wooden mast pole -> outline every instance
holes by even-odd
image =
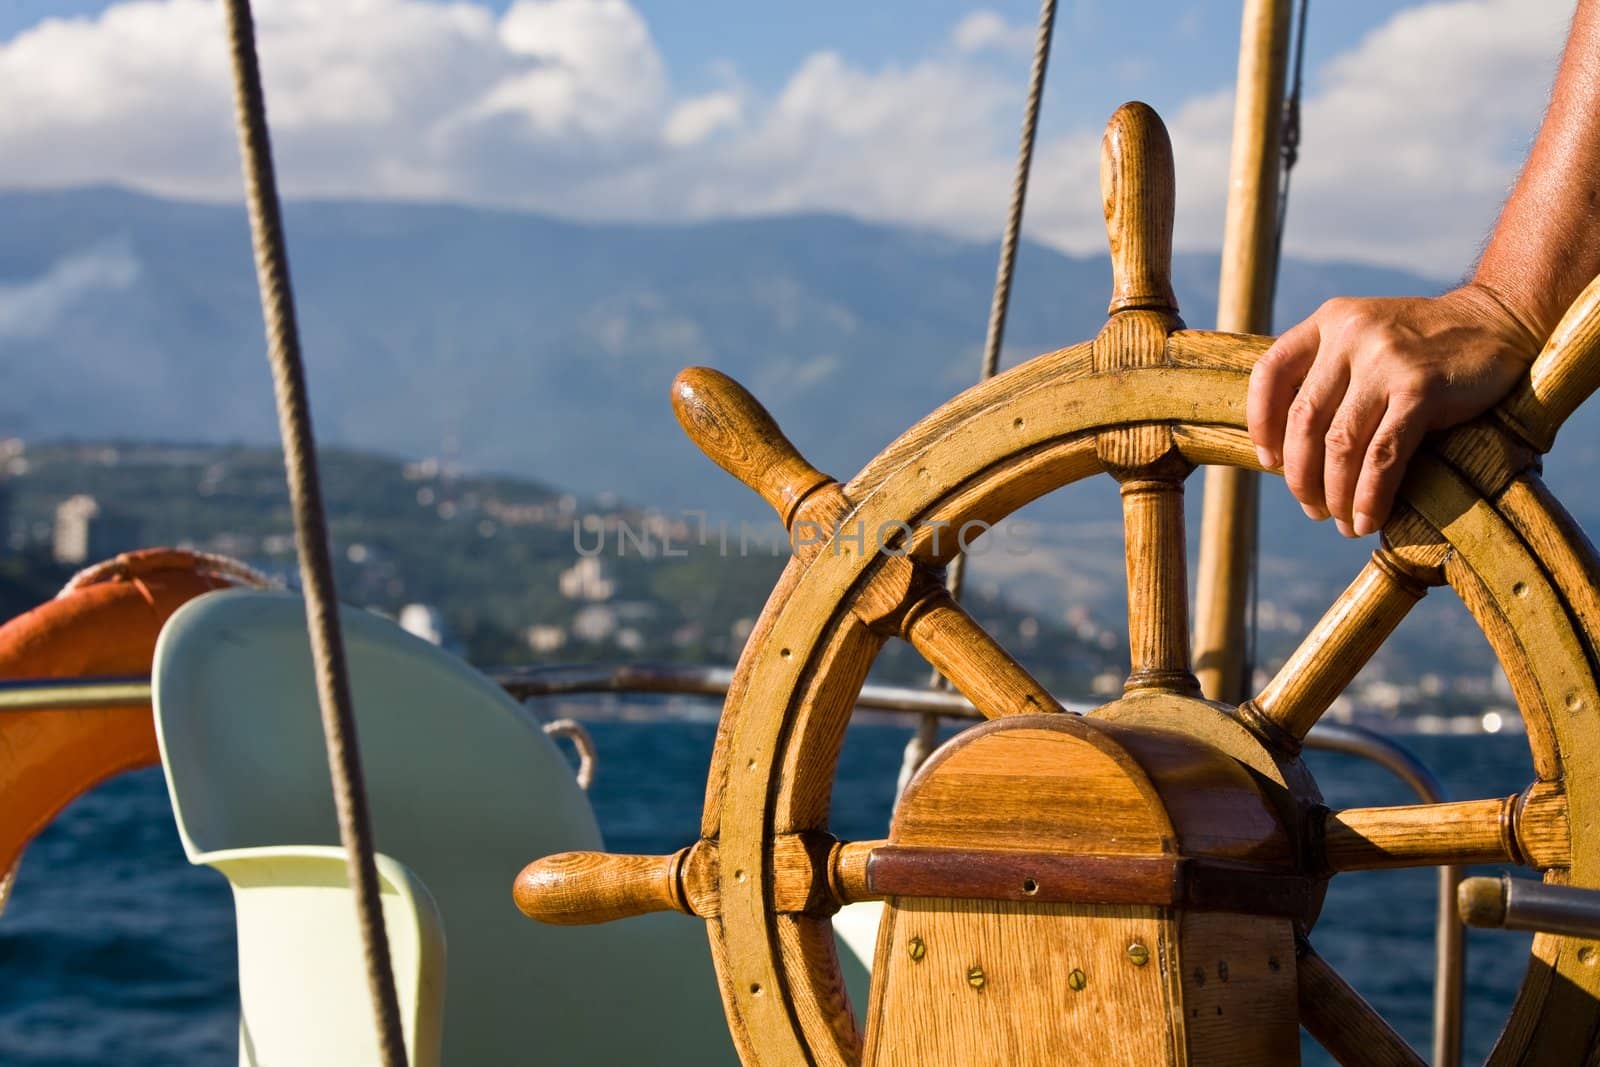
[[[1217,330],[1260,334],[1269,332],[1275,273],[1280,154],[1290,22],[1290,0],[1244,0],[1226,219],[1219,288]],[[1250,579],[1257,542],[1259,475],[1229,466],[1206,468],[1195,612],[1195,672],[1207,697],[1236,703],[1248,697],[1247,656]]]

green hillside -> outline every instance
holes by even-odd
[[[781,569],[784,549],[776,528],[746,527],[742,552],[738,527],[709,529],[702,544],[694,522],[666,518],[605,499],[583,500],[514,478],[458,475],[434,463],[410,463],[365,453],[329,449],[321,460],[342,599],[394,615],[410,602],[433,605],[468,658],[483,666],[538,662],[651,661],[732,663]],[[31,446],[15,460],[9,480],[14,541],[33,546],[0,573],[0,593],[18,601],[48,597],[67,571],[45,555],[57,505],[74,494],[91,494],[108,514],[135,521],[139,545],[187,545],[238,557],[292,584],[296,578],[291,525],[279,453],[255,447],[80,443]],[[1061,623],[1033,617],[994,596],[968,598],[980,618],[1050,684],[1065,692],[1088,692],[1096,675],[1121,669],[1122,643],[1068,631]],[[879,670],[884,679],[924,681],[927,669],[908,649],[894,649]]]

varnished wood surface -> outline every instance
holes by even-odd
[[[835,901],[832,895],[834,886],[833,871],[835,839],[823,834],[801,833],[780,835],[775,839],[771,859],[774,910],[789,913],[831,914],[843,901]]]
[[[1177,313],[1177,302],[1170,282],[1170,271],[1175,198],[1174,166],[1170,139],[1162,121],[1147,104],[1132,101],[1119,108],[1109,121],[1102,141],[1100,175],[1102,201],[1110,245],[1113,274],[1111,313],[1140,309]]]
[[[1245,0],[1242,15],[1229,178],[1218,292],[1217,330],[1262,335],[1272,331],[1271,306],[1275,275],[1280,145],[1290,13],[1288,0]],[[1256,549],[1259,493],[1258,476],[1251,470],[1220,466],[1206,469],[1195,600],[1195,673],[1205,695],[1235,704],[1248,696],[1246,671],[1248,596]]]
[[[1456,865],[1517,862],[1517,851],[1512,822],[1517,797],[1392,807],[1352,809],[1329,814],[1325,824],[1325,863],[1331,871],[1345,871],[1396,867]]]
[[[1586,653],[1595,635],[1578,624],[1566,605],[1594,595],[1583,587],[1583,575],[1592,569],[1592,550],[1561,537],[1563,524],[1535,494],[1502,494],[1497,503],[1481,499],[1461,474],[1425,455],[1413,463],[1413,477],[1427,492],[1411,492],[1412,506],[1450,541],[1455,551],[1445,564],[1445,574],[1489,637],[1519,697],[1536,772],[1547,780],[1560,780],[1565,790],[1571,831],[1571,867],[1547,870],[1546,880],[1600,885],[1600,783],[1593,774],[1562,771],[1600,764],[1600,734],[1592,715],[1600,703],[1594,663]],[[1600,974],[1580,956],[1585,946],[1568,937],[1535,937],[1529,974],[1490,1064],[1569,1062],[1600,1020]],[[1548,567],[1515,532],[1520,527],[1541,530],[1565,544],[1562,554],[1550,553]],[[1563,567],[1563,560],[1588,555],[1590,564]]]
[[[1219,280],[1216,330],[1233,333],[1266,334],[1272,331],[1271,304],[1275,285],[1280,146],[1291,8],[1287,0],[1245,0],[1242,9],[1228,187]]]
[[[1541,870],[1571,865],[1572,841],[1570,818],[1565,789],[1557,782],[1541,781],[1531,785],[1517,798],[1512,817],[1513,834],[1523,863]]]
[[[1090,713],[1091,718],[1116,725],[1139,725],[1198,739],[1235,762],[1239,770],[1250,775],[1289,838],[1286,845],[1291,856],[1313,855],[1321,844],[1312,839],[1311,814],[1321,810],[1322,797],[1313,778],[1300,756],[1268,748],[1224,706],[1160,693],[1143,693],[1117,700]],[[1168,805],[1176,820],[1187,822],[1187,798],[1171,795]],[[1319,883],[1312,883],[1306,914],[1309,922],[1320,910]],[[1234,847],[1233,855],[1250,858],[1251,849]],[[1225,852],[1220,842],[1209,846],[1212,852]]]
[[[842,904],[851,902],[874,899],[868,880],[868,865],[873,849],[887,842],[879,841],[840,844],[830,858],[829,879],[833,898]]]
[[[900,434],[890,446],[873,458],[843,486],[846,494],[851,500],[865,500],[876,495],[892,477],[913,477],[926,483],[945,476],[943,471],[920,464],[907,468],[907,464],[927,454],[942,438],[986,412],[1001,407],[1016,392],[1037,387],[1043,377],[1075,382],[1093,373],[1094,341],[1087,339],[1063,349],[1047,353],[998,374],[979,387],[962,392]],[[1034,480],[1004,476],[986,480],[989,492],[1010,494],[1031,484],[1040,494],[1093,472],[1070,470],[1052,477],[1036,471]],[[996,519],[1004,517],[1027,500],[1012,504],[986,510],[974,506],[952,511],[966,519],[991,515]],[[959,499],[960,490],[939,493],[930,500],[931,506]],[[1033,441],[1035,446],[1059,443],[1054,438]],[[941,541],[948,547],[950,540],[947,533]]]
[[[1188,593],[1183,483],[1178,477],[1132,479],[1122,482],[1131,667],[1124,689],[1129,692],[1151,689],[1194,695],[1200,687],[1190,671]]]
[[[1184,913],[1179,929],[1180,955],[1175,971],[1179,987],[1178,1015],[1188,1064],[1194,1067],[1293,1067],[1300,1062],[1297,977],[1292,923],[1287,920],[1204,912]]]
[[[1294,946],[1289,922],[1223,914],[1174,916],[1164,909],[1084,905],[1035,905],[951,899],[894,901],[886,915],[877,958],[865,1062],[877,1065],[1055,1065],[1080,1062],[1103,1067],[1144,1067],[1159,1063],[1245,1067],[1288,1067],[1299,1062]]]
[[[904,623],[904,638],[987,717],[1063,711],[1053,696],[951,597],[941,584],[910,610]]]
[[[1201,741],[1170,730],[1069,716],[1036,716],[1001,720],[970,729],[939,750],[907,787],[896,810],[891,836],[892,845],[991,852],[1005,849],[1028,857],[1046,853],[1095,858],[1181,856],[1287,872],[1295,856],[1274,804],[1265,796],[1258,780],[1237,762]]]
[[[1096,373],[1103,374],[1166,366],[1170,335],[1181,324],[1172,313],[1147,310],[1130,310],[1115,315],[1097,335],[1093,348],[1093,366]],[[1097,453],[1110,474],[1120,481],[1148,478],[1180,479],[1188,474],[1189,466],[1176,451],[1169,426],[1158,420],[1102,431],[1096,438]]]
[[[1294,857],[1283,817],[1259,779],[1239,758],[1217,747],[1199,731],[1175,730],[1153,724],[1120,721],[1108,707],[1089,720],[1146,772],[1173,828],[1178,849],[1185,855],[1287,870]],[[1155,698],[1182,709],[1195,721],[1211,710],[1197,699],[1163,695]],[[1143,693],[1124,698],[1120,703],[1139,707],[1153,698]]]
[[[784,832],[822,831],[847,688],[859,682],[875,649],[854,607],[877,560],[817,551],[785,574],[743,658],[719,734],[704,826],[719,843],[721,912],[708,926],[736,1042],[749,1063],[851,1065],[860,1053],[813,918],[771,913],[773,882],[765,864],[782,811],[790,813]],[[1124,480],[1141,466],[1172,459],[1256,466],[1244,429],[1245,377],[1266,340],[1171,329],[1170,310],[1124,311],[1130,326],[1104,332],[1094,345],[1064,349],[967,392],[895,442],[846,485],[776,493],[778,506],[799,494],[795,514],[825,499],[871,529],[892,521],[916,522],[935,514],[954,522],[982,513],[987,521],[1053,487],[1106,466]],[[1515,504],[1519,455],[1480,425],[1428,444],[1408,479],[1398,515],[1417,515],[1442,536],[1444,574],[1473,609],[1517,685],[1539,776],[1566,784],[1571,828],[1571,869],[1552,868],[1547,876],[1600,884],[1600,785],[1572,777],[1571,769],[1600,767],[1600,733],[1584,716],[1596,714],[1592,634],[1578,621],[1592,597],[1577,586],[1594,558],[1534,494]],[[1538,938],[1533,968],[1494,1062],[1571,1062],[1571,1030],[1592,1030],[1596,969],[1583,967],[1572,939]],[[1123,250],[1148,246],[1147,234],[1118,232]],[[799,470],[783,483],[798,485],[809,475]],[[733,869],[747,871],[745,884],[731,879]],[[1112,338],[1132,338],[1121,353]],[[1280,751],[1270,766],[1287,766]]]
[[[1493,411],[1456,428],[1437,443],[1436,452],[1437,456],[1462,476],[1484,497],[1491,499],[1499,497],[1514,478],[1537,467],[1539,452],[1509,433]]]
[[[1096,389],[1104,387],[1094,378],[1068,383],[1084,390],[1084,400],[1069,402],[1065,407],[1055,406],[1058,417],[1052,420],[1047,406],[1033,404],[1033,391],[1024,386],[1008,411],[976,404],[973,417],[981,422],[987,416],[992,418],[998,429],[1002,424],[1013,432],[1015,419],[1021,417],[1029,421],[1031,431],[1036,431],[1046,437],[1075,431],[1062,429],[1062,423],[1072,424],[1084,405],[1101,409],[1118,406],[1115,398],[1122,389],[1146,388],[1139,384],[1143,375],[1151,376],[1146,395],[1154,398],[1145,409],[1146,413],[1160,416],[1164,408],[1173,413],[1167,417],[1181,419],[1203,409],[1213,400],[1224,400],[1221,418],[1201,416],[1201,427],[1174,436],[1182,448],[1195,450],[1189,458],[1198,460],[1204,456],[1233,456],[1248,448],[1248,440],[1236,429],[1243,424],[1237,408],[1227,406],[1226,391],[1219,393],[1211,386],[1175,397],[1171,391],[1172,381],[1161,368],[1153,368],[1128,373],[1119,377],[1114,391],[1096,395]],[[978,470],[992,469],[993,453],[984,453],[981,446],[974,447],[981,438],[973,438],[960,443],[961,462],[936,468],[945,472],[941,477],[958,479],[969,499],[978,499],[980,494],[988,494],[986,499],[995,499],[995,489],[985,487],[1001,484],[1002,476],[997,469],[993,475],[975,476]],[[865,513],[869,520],[873,514],[917,514],[922,505],[915,504],[916,493],[900,495],[895,490],[910,483],[891,479],[882,482],[878,500],[871,501]],[[935,436],[930,443],[951,459],[956,456],[955,445]],[[1192,336],[1184,340],[1187,352],[1200,352],[1203,348]],[[1038,439],[1030,437],[1017,445],[1017,451],[1034,448]],[[1219,424],[1236,427],[1215,433],[1203,427]],[[1242,396],[1243,379],[1241,374],[1235,380]],[[1537,1012],[1538,998],[1529,1002],[1536,1006],[1524,1010]],[[1519,1024],[1517,1033],[1526,1033],[1530,1029]],[[1193,404],[1186,413],[1181,404]],[[818,580],[820,573],[809,576],[810,580]],[[891,510],[871,511],[872,506]],[[902,458],[900,464],[911,462],[909,458]],[[974,473],[959,474],[963,468]],[[953,432],[954,427],[946,426],[946,432]],[[1045,426],[1035,425],[1042,420]],[[1196,370],[1203,375],[1210,372]]]
[[[1246,706],[1246,721],[1260,721],[1295,746],[1346,688],[1427,589],[1390,547],[1381,544],[1366,566],[1317,623],[1259,695]]]
[[[651,856],[588,852],[559,853],[532,862],[519,874],[512,891],[516,904],[529,917],[553,925],[584,925],[608,922],[653,912],[674,910],[708,919],[720,915],[720,881],[722,872],[716,840],[704,840],[666,856]],[[786,834],[775,837],[769,861],[773,886],[773,909],[778,912],[827,916],[844,904],[880,899],[883,894],[870,888],[869,859],[886,841],[841,843],[823,834]],[[731,876],[742,883],[747,873],[735,868]]]
[[[1259,525],[1259,474],[1234,467],[1212,466],[1204,470],[1201,527],[1194,606],[1193,669],[1199,689],[1206,697],[1233,703],[1244,699],[1248,683],[1246,658],[1249,593]]]
[[[1445,567],[1449,583],[1482,630],[1505,674],[1526,729],[1535,774],[1542,780],[1560,779],[1562,773],[1544,694],[1523,646],[1511,624],[1498,609],[1492,595],[1475,573],[1464,564],[1453,562]]]
[[[1537,783],[1522,794],[1503,798],[1403,806],[1351,809],[1327,814],[1323,832],[1325,863],[1330,870],[1341,871],[1394,867],[1460,865],[1485,863],[1524,864],[1544,868],[1566,866],[1571,856],[1565,793],[1551,783]]]
[[[1139,1067],[1174,1062],[1176,1040],[1167,1019],[1170,1000],[1164,977],[1176,963],[1176,931],[1157,909],[930,899],[896,902],[886,911],[869,1015],[864,1062],[869,1067],[972,1067],[979,1064],[1004,1064],[1010,1067],[1053,1067],[1072,1062]],[[1144,966],[1135,966],[1127,952],[1134,943],[1145,945],[1151,955]]]
[[[1307,1031],[1343,1065],[1367,1067],[1426,1067],[1425,1062],[1362,996],[1317,953],[1306,945],[1298,961],[1298,997],[1300,1021]]]
[[[1065,854],[1047,851],[996,850],[973,847],[924,847],[887,844],[872,849],[867,866],[867,894],[870,899],[927,897],[1105,905],[1147,905],[1201,912],[1224,912],[1303,919],[1314,910],[1318,890],[1313,878],[1234,862],[1169,856]]]
[[[1093,345],[1095,370],[1108,373],[1162,365],[1169,333],[1181,326],[1170,282],[1174,192],[1170,141],[1160,120],[1145,104],[1126,104],[1110,119],[1102,145],[1101,184],[1114,276],[1111,318]],[[1131,670],[1125,687],[1130,691],[1152,689],[1195,694],[1199,687],[1190,671],[1186,542],[1183,526],[1183,480],[1191,469],[1177,452],[1167,426],[1149,423],[1103,433],[1096,440],[1097,455],[1123,486]]]
[[[821,1051],[812,1057],[818,1063],[841,1062],[855,1065],[861,1061],[862,1035],[857,1026],[847,988],[839,977],[838,945],[828,920],[794,914],[780,914],[774,917],[773,926],[779,949],[786,957],[806,961],[803,970],[785,989],[782,1004],[791,1012],[809,1048]],[[746,990],[752,998],[772,995],[765,991]]]
[[[1600,802],[1594,775],[1564,776],[1562,766],[1594,766],[1600,759],[1600,733],[1584,717],[1593,683],[1600,596],[1594,547],[1530,471],[1520,472],[1494,501],[1482,500],[1459,456],[1455,430],[1427,446],[1414,465],[1401,499],[1451,546],[1443,571],[1486,635],[1510,681],[1523,716],[1535,772],[1554,787],[1564,778],[1570,812],[1572,873],[1558,866],[1546,870],[1546,881],[1600,884]],[[1557,936],[1535,936],[1531,962],[1502,1036],[1489,1060],[1491,1067],[1582,1061],[1590,1033],[1600,1019],[1600,970],[1578,959],[1583,948],[1600,949]],[[1182,426],[1174,434],[1191,461],[1251,465],[1256,459],[1242,422],[1231,426]],[[1171,351],[1186,365],[1251,360],[1251,347],[1265,342],[1237,339],[1234,355],[1204,334],[1175,334]]]
[[[1174,832],[1153,785],[1136,762],[1089,723],[1072,715],[999,720],[967,731],[952,745],[939,749],[907,787],[896,810],[890,838],[896,844],[942,847],[957,842],[983,842],[986,848],[1031,851],[1042,847],[1100,855],[1158,856],[1175,851]]]
[[[647,913],[670,910],[689,911],[678,884],[679,871],[689,852],[687,848],[668,856],[621,855],[596,852],[568,852],[545,857],[528,865],[514,882],[513,899],[526,916],[548,924],[571,925],[602,923]]]
[[[810,465],[779,428],[772,415],[741,386],[726,375],[709,368],[697,367],[681,371],[672,386],[672,404],[682,427],[699,448],[719,466],[758,493],[777,511],[787,527],[792,523],[797,508],[806,495],[833,480]]]
[[[788,743],[753,761],[743,757],[736,766],[740,788],[733,790],[749,799],[748,787],[759,773],[773,774],[785,787],[765,797],[769,821],[760,839],[729,832],[726,819],[718,844],[723,866],[719,883],[722,916],[707,928],[714,946],[742,947],[747,955],[719,971],[725,1005],[771,1026],[781,1015],[817,1065],[859,1063],[861,1035],[852,1014],[830,926],[819,916],[775,912],[772,907],[780,891],[776,867],[768,874],[758,848],[774,849],[785,834],[818,834],[826,831],[833,774],[854,701],[884,637],[861,620],[860,613],[844,610],[827,620],[815,651],[788,656],[782,644],[764,650],[783,664],[804,663],[792,698]],[[781,973],[748,970],[749,941],[761,936],[788,964]],[[759,910],[769,917],[764,928],[726,921]],[[832,854],[828,867],[829,886],[841,885]],[[841,851],[838,857],[846,870],[854,868]],[[758,871],[741,882],[736,873]],[[851,559],[828,552],[825,559]]]
[[[868,884],[873,896],[914,897],[942,897],[1048,903],[1139,904],[1169,907],[1183,904],[1183,862],[1177,856],[1115,855],[1065,855],[1047,851],[998,850],[975,847],[920,847],[889,844],[872,851],[867,868]]]
[[[1542,453],[1551,449],[1558,428],[1600,385],[1600,277],[1586,288],[1565,313],[1532,366],[1528,381],[1500,406],[1506,422]]]

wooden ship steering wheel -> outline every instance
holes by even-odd
[[[1404,1041],[1310,946],[1326,881],[1339,872],[1383,867],[1486,863],[1531,865],[1553,884],[1600,886],[1600,558],[1536,473],[1558,427],[1600,381],[1600,284],[1582,295],[1519,386],[1490,414],[1427,441],[1370,560],[1265,688],[1237,708],[1203,700],[1190,666],[1183,500],[1185,477],[1199,464],[1260,469],[1244,422],[1248,372],[1271,339],[1184,329],[1169,280],[1174,191],[1170,142],[1153,110],[1130,103],[1113,116],[1103,141],[1101,182],[1115,277],[1109,321],[1094,340],[1045,354],[961,394],[915,426],[842,486],[807,463],[753,398],[717,371],[688,369],[674,382],[674,406],[691,437],[713,460],[764,496],[794,536],[795,552],[749,638],[727,697],[711,765],[700,841],[667,858],[564,853],[532,863],[515,885],[519,907],[546,922],[594,922],[670,907],[705,919],[733,1040],[748,1065],[1279,1064],[1297,1062],[1302,1025],[1344,1064],[1421,1063]],[[1518,796],[1404,807],[1328,810],[1299,754],[1302,739],[1416,602],[1437,585],[1454,588],[1494,647],[1525,719],[1537,780]],[[999,519],[1053,489],[1102,472],[1120,483],[1125,522],[1131,668],[1123,697],[1080,717],[1062,708],[945,590],[941,571],[962,547],[951,532]],[[840,843],[827,832],[833,776],[852,706],[878,650],[893,636],[908,641],[989,718],[939,749],[903,793],[887,841]],[[1491,1063],[1577,1064],[1589,1056],[1600,1015],[1600,943],[1543,933]],[[844,902],[886,899],[864,1026],[846,1000],[829,918]]]

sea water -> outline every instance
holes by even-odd
[[[229,1065],[236,1064],[237,994],[231,897],[220,874],[188,866],[178,843],[161,775],[151,770],[124,775],[78,801],[28,848],[10,905],[0,920],[0,1063],[9,1067]],[[1422,1052],[1430,1048],[1436,879],[1432,870],[1348,874],[1335,879],[1313,939],[1319,950]],[[695,839],[714,727],[706,723],[610,721],[590,724],[601,758],[591,796],[609,847],[618,852],[667,853]],[[852,728],[839,764],[832,830],[843,839],[884,836],[906,728],[864,722]],[[1525,740],[1518,736],[1415,737],[1400,740],[1433,769],[1456,800],[1509,795],[1532,780]],[[1468,940],[1465,1063],[1482,1063],[1502,1024],[1527,964],[1528,935],[1471,930]],[[1415,797],[1384,770],[1351,757],[1312,753],[1309,758],[1330,807],[1416,803]],[[1325,1065],[1332,1061],[1307,1041],[1306,1064]]]

